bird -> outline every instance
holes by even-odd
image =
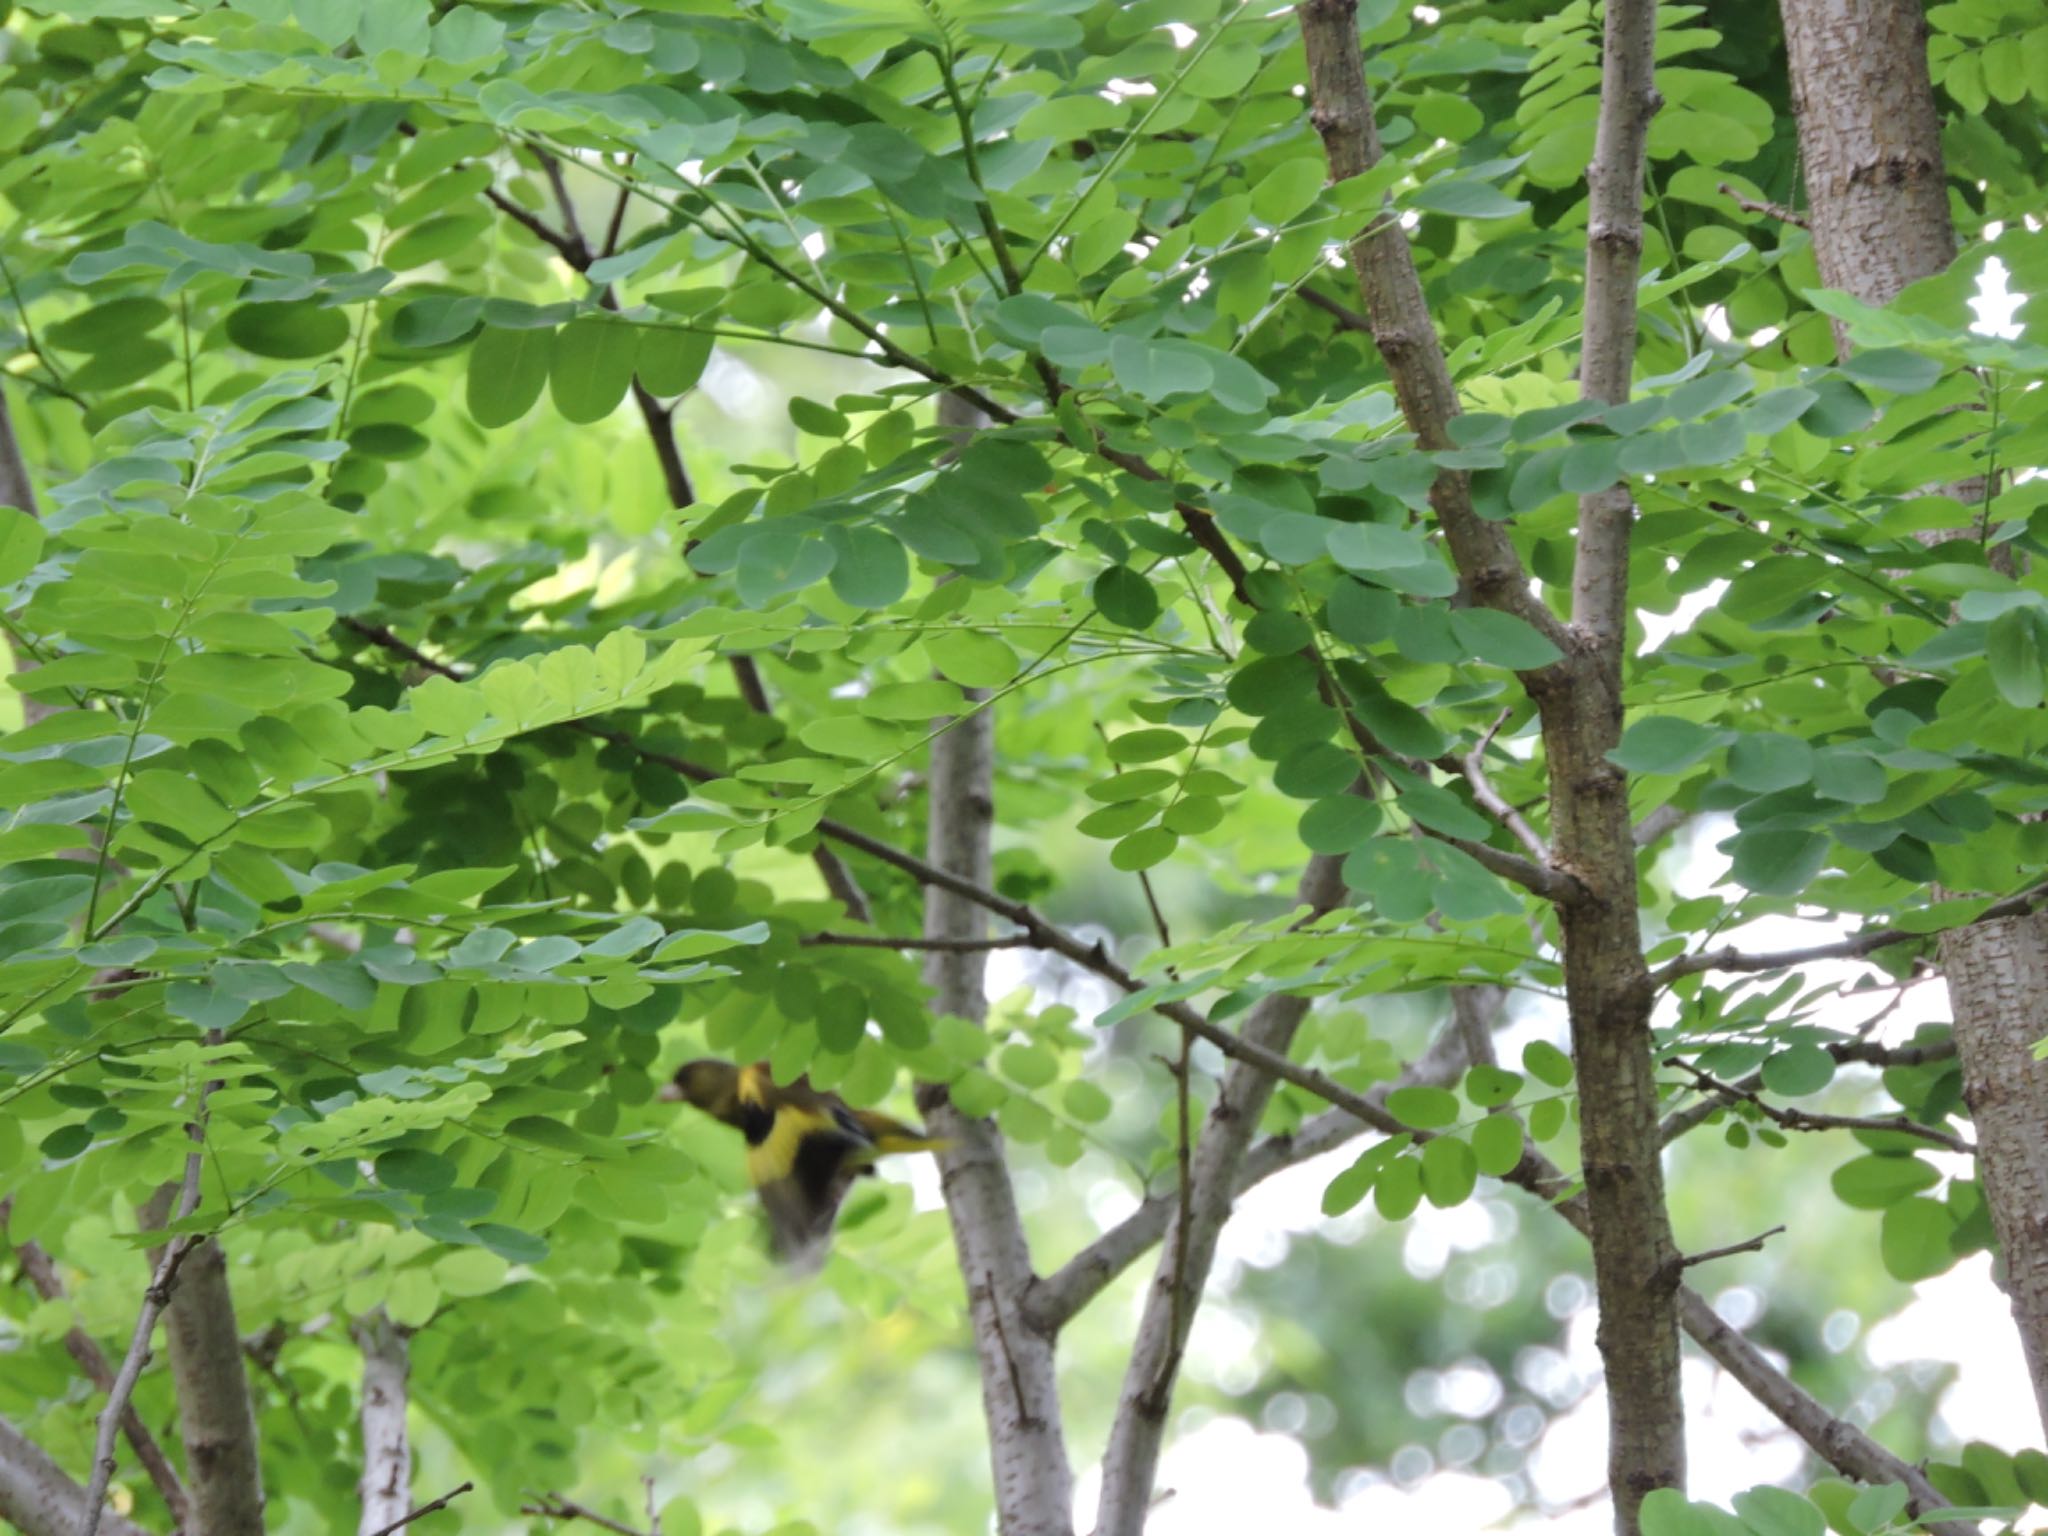
[[[878,1111],[851,1108],[835,1094],[814,1089],[802,1075],[787,1085],[776,1085],[767,1062],[742,1067],[713,1057],[685,1062],[662,1091],[663,1099],[685,1102],[742,1133],[747,1143],[746,1170],[767,1217],[772,1251],[787,1264],[813,1268],[820,1263],[840,1206],[854,1179],[872,1172],[881,1155],[936,1150],[947,1142]]]

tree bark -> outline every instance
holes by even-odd
[[[1179,1365],[1223,1226],[1231,1213],[1246,1152],[1278,1080],[1246,1062],[1232,1061],[1196,1146],[1186,1207],[1176,1202],[1163,1238],[1159,1266],[1145,1302],[1104,1459],[1102,1495],[1095,1536],[1139,1536],[1149,1512],[1160,1451]],[[1246,1041],[1283,1056],[1308,1009],[1308,998],[1272,993],[1255,1006],[1242,1029]],[[1295,899],[1317,913],[1336,907],[1344,895],[1340,856],[1318,854],[1308,862]]]
[[[938,1152],[943,1191],[966,1290],[979,1367],[1000,1536],[1072,1536],[1073,1482],[1065,1445],[1055,1369],[1055,1334],[1031,1326],[1024,1305],[1036,1278],[1000,1139],[993,1122],[964,1115],[952,1105],[943,1084],[918,1086],[916,1099],[931,1131],[947,1140]],[[928,863],[984,889],[990,883],[994,761],[993,711],[985,708],[954,721],[933,741],[928,772]],[[938,1012],[978,1022],[986,1015],[985,950],[932,949],[924,973]],[[934,884],[926,889],[924,932],[932,940],[973,940],[986,935],[986,912],[969,897]],[[980,423],[978,415],[949,395],[940,401],[940,423],[967,433]]]
[[[1927,24],[1919,0],[1780,0],[1814,252],[1823,284],[1873,304],[1886,304],[1913,281],[1944,271],[1956,255],[1937,110],[1927,62]],[[1847,333],[1836,323],[1837,352],[1847,356]]]
[[[1683,1486],[1684,1451],[1674,1247],[1663,1192],[1649,1021],[1654,992],[1642,954],[1632,825],[1625,777],[1605,756],[1619,742],[1632,501],[1625,484],[1582,499],[1571,624],[1562,626],[1535,597],[1505,528],[1475,516],[1463,475],[1445,470],[1432,488],[1432,503],[1469,599],[1530,621],[1564,652],[1561,661],[1521,677],[1541,714],[1551,794],[1552,864],[1578,884],[1559,904],[1600,1312],[1599,1341],[1609,1394],[1609,1475],[1619,1532],[1633,1536],[1640,1501],[1657,1486]],[[1619,404],[1628,396],[1636,333],[1635,292],[1642,239],[1641,189],[1648,124],[1654,109],[1654,0],[1611,0],[1606,9],[1599,121],[1589,179],[1589,252],[1581,396]],[[1458,402],[1404,233],[1391,217],[1381,216],[1349,246],[1375,339],[1410,429],[1424,448],[1447,447]],[[1296,7],[1307,53],[1312,120],[1323,141],[1333,181],[1370,169],[1381,155],[1358,39],[1354,0],[1304,0]]]
[[[1908,0],[1780,0],[1816,259],[1824,282],[1870,304],[1886,304],[1910,283],[1945,270],[1956,256],[1937,106],[1929,77],[1923,9]],[[1980,1178],[2002,1254],[2006,1289],[2044,1426],[2048,1428],[2048,1137],[2048,1064],[2034,1059],[2032,1047],[2048,1028],[2048,919],[2036,914],[1980,924],[1943,935],[1940,952],[1950,991],[1958,1056],[1976,1131]],[[1964,503],[1982,497],[1979,483],[1940,489]],[[1835,330],[1839,354],[1850,349],[1840,325]]]
[[[76,1536],[86,1523],[87,1492],[12,1424],[0,1418],[0,1522],[9,1523],[26,1536]],[[147,1536],[141,1527],[109,1509],[103,1509],[97,1528],[110,1536]]]
[[[406,1335],[380,1307],[353,1324],[352,1331],[362,1356],[363,1368],[360,1409],[363,1461],[358,1485],[362,1506],[358,1527],[360,1536],[386,1531],[403,1520],[409,1511],[412,1457],[407,1426],[409,1355]]]
[[[196,1245],[186,1259],[164,1318],[196,1530],[200,1536],[262,1536],[264,1501],[256,1429],[224,1254],[219,1242],[209,1238]]]

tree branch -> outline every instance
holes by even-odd
[[[182,1528],[189,1524],[190,1508],[188,1496],[174,1468],[130,1401],[123,1404],[120,1417],[121,1430],[164,1501],[175,1526]],[[67,1331],[64,1341],[68,1352],[101,1393],[112,1393],[116,1371],[97,1342],[76,1324]],[[24,1272],[39,1295],[46,1300],[62,1300],[67,1292],[51,1258],[35,1241],[20,1242],[16,1250]],[[0,1201],[0,1228],[4,1228],[10,1201]]]
[[[1717,970],[1744,973],[1757,973],[1788,969],[1827,960],[1864,958],[1883,949],[2029,913],[2048,900],[2048,883],[1994,903],[1966,923],[1930,930],[1910,930],[1896,927],[1880,929],[1826,943],[1772,952],[1747,952],[1728,946],[1678,957],[1653,972],[1653,981],[1660,986],[1684,976]]]
[[[1241,1056],[1225,1075],[1197,1146],[1188,1201],[1176,1203],[1164,1255],[1144,1306],[1104,1459],[1096,1536],[1139,1536],[1149,1512],[1158,1459],[1178,1368],[1193,1313],[1180,1298],[1198,1294],[1213,1264],[1218,1238],[1232,1208],[1242,1165],[1259,1120],[1276,1086],[1276,1075]],[[1281,993],[1264,997],[1253,1009],[1235,1043],[1281,1060],[1308,1007],[1307,998]],[[1296,897],[1313,914],[1332,909],[1343,897],[1340,857],[1316,854],[1304,871]]]
[[[407,1511],[397,1519],[382,1527],[366,1533],[366,1536],[385,1536],[445,1507],[457,1497],[473,1489],[474,1483],[468,1480],[428,1503]]]
[[[566,1521],[583,1520],[613,1532],[618,1536],[648,1536],[636,1528],[596,1512],[557,1493],[550,1492],[535,1497],[534,1501],[522,1505],[521,1513],[538,1517]]]
[[[131,1343],[107,1392],[107,1401],[98,1417],[91,1477],[84,1494],[84,1514],[80,1529],[82,1536],[94,1536],[102,1520],[107,1491],[117,1464],[114,1444],[119,1424],[149,1353],[149,1342],[158,1318],[172,1298],[181,1267],[202,1238],[199,1234],[186,1233],[175,1236],[153,1263],[152,1277],[145,1291]],[[175,1213],[176,1220],[189,1219],[199,1202],[203,1152],[196,1148],[187,1154],[182,1186]],[[205,1092],[202,1088],[196,1114],[203,1117]]]
[[[1095,1239],[1053,1273],[1035,1282],[1026,1309],[1035,1327],[1055,1333],[1164,1236],[1178,1209],[1178,1192],[1147,1197],[1133,1213]],[[1385,1095],[1395,1087],[1411,1085],[1445,1086],[1456,1082],[1468,1066],[1493,1060],[1490,1030],[1506,999],[1504,990],[1490,987],[1451,988],[1452,1017],[1422,1056],[1395,1081],[1366,1095],[1367,1102],[1379,1107],[1388,1124],[1398,1124],[1384,1110]],[[1246,1152],[1234,1194],[1240,1196],[1273,1175],[1346,1144],[1372,1128],[1351,1111],[1336,1107],[1302,1124],[1296,1131],[1270,1136]]]
[[[407,1425],[409,1357],[406,1335],[380,1307],[354,1322],[350,1329],[362,1356],[362,1384],[359,1410],[363,1456],[358,1486],[361,1503],[358,1536],[382,1536],[453,1497],[449,1494],[436,1504],[409,1513],[412,1457]]]
[[[1789,1130],[1808,1131],[1839,1129],[1887,1132],[1923,1139],[1948,1151],[1974,1156],[1975,1146],[1952,1133],[1912,1120],[1904,1115],[1867,1117],[1826,1114],[1772,1105],[1751,1087],[1724,1082],[1688,1062],[1674,1057],[1664,1063],[1688,1074],[1699,1089],[1718,1098],[1723,1105],[1749,1103],[1770,1121]]]
[[[1461,769],[1478,804],[1510,831],[1539,865],[1549,868],[1550,851],[1547,844],[1522,815],[1492,784],[1484,765],[1485,754],[1495,735],[1511,714],[1512,710],[1504,710],[1482,734],[1472,749],[1462,760]]]
[[[1386,366],[1407,423],[1422,449],[1433,452],[1453,448],[1448,423],[1461,412],[1441,344],[1435,332],[1403,227],[1381,212],[1350,242],[1349,256],[1358,278],[1374,342]],[[1382,158],[1372,102],[1364,77],[1355,0],[1304,0],[1295,8],[1307,56],[1311,120],[1322,140],[1332,183],[1370,171]],[[1481,517],[1473,507],[1468,476],[1462,471],[1439,470],[1429,496],[1466,588],[1478,602],[1521,618],[1564,650],[1569,646],[1563,626],[1535,595],[1505,525]]]
[[[1784,223],[1803,229],[1809,226],[1805,216],[1787,206],[1767,200],[1755,200],[1738,193],[1734,187],[1726,182],[1720,182],[1717,190],[1743,210],[1765,215]]]
[[[111,1536],[148,1536],[144,1529],[102,1505],[88,1523],[87,1492],[9,1421],[0,1417],[0,1522],[8,1522],[25,1536],[74,1536],[89,1525]]]
[[[1009,948],[1034,947],[1029,935],[1019,934],[980,938],[940,938],[887,935],[865,935],[825,931],[804,934],[799,941],[802,946],[858,947],[908,951],[927,951],[953,953],[975,953]]]
[[[1667,1272],[1673,1281],[1687,1268],[1744,1253],[1761,1251],[1767,1240],[1788,1230],[1782,1223],[1743,1241],[1693,1253],[1681,1254]]]

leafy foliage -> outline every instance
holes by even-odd
[[[1206,1],[500,5],[36,0],[10,19],[0,119],[13,408],[45,505],[0,523],[0,575],[27,713],[0,747],[0,1191],[79,1275],[69,1307],[19,1312],[1,1405],[79,1464],[91,1406],[62,1392],[64,1327],[121,1333],[141,1279],[129,1209],[179,1170],[204,1082],[205,1228],[228,1236],[244,1326],[285,1330],[382,1305],[416,1340],[415,1388],[438,1430],[508,1512],[524,1486],[578,1482],[592,1440],[771,1458],[776,1389],[725,1320],[759,1302],[730,1146],[651,1101],[681,1054],[761,1058],[866,1105],[930,1079],[1055,1170],[1090,1158],[1156,1190],[1174,1153],[1152,1110],[1095,1080],[1156,1001],[1199,996],[1223,1018],[1278,990],[1323,1000],[1297,1051],[1360,1089],[1397,1076],[1410,1003],[1456,985],[1562,986],[1554,924],[1504,873],[1522,850],[1463,766],[1477,758],[1506,804],[1538,806],[1544,754],[1519,677],[1558,656],[1529,624],[1463,603],[1428,508],[1436,471],[1461,469],[1552,596],[1567,582],[1576,498],[1627,478],[1640,506],[1622,767],[1639,817],[1669,805],[1713,827],[1729,873],[1714,896],[1681,901],[1646,853],[1654,967],[1753,919],[1798,914],[1934,934],[2040,883],[2048,866],[2048,583],[2006,557],[2048,555],[2044,374],[2038,296],[2010,338],[1973,331],[1967,301],[1987,257],[2039,295],[2048,257],[2036,211],[2048,33],[2029,8],[1970,1],[1930,12],[1972,255],[1880,312],[1820,290],[1808,240],[1731,198],[1788,197],[1794,168],[1775,62],[1719,7],[1663,6],[1637,396],[1613,410],[1579,403],[1573,372],[1597,63],[1590,6],[1361,7],[1389,157],[1371,174],[1326,187],[1289,17]],[[983,1027],[931,1015],[915,966],[887,950],[805,942],[846,922],[808,862],[841,828],[915,848],[924,750],[949,719],[990,708],[1000,724],[1000,890],[1138,934],[1140,872],[1194,919],[1142,960],[1144,988],[1094,1014],[1012,998]],[[1322,1209],[1397,1221],[1489,1191],[1532,1139],[1570,1154],[1572,1063],[1540,1039],[1520,1061],[1387,1098],[1414,1137],[1376,1141],[1328,1183]],[[1677,975],[1660,1050],[1752,1094],[1709,1119],[1743,1156],[1783,1156],[1782,1101],[1839,1098],[1837,984]],[[1332,253],[1388,200],[1413,240],[1465,411],[1448,450],[1414,445],[1369,339],[1332,319],[1356,298]],[[1991,1244],[1981,1195],[1908,1132],[1865,1129],[1831,1178],[1861,1254],[1911,1282]],[[936,1296],[905,1330],[947,1338],[960,1297],[938,1222],[895,1190],[855,1201],[828,1282],[856,1313]],[[278,1497],[342,1519],[349,1399],[319,1337],[292,1346],[262,1429]],[[1883,1491],[1744,1494],[1735,1514],[1653,1499],[1661,1532],[1893,1529]],[[1931,1130],[1966,1119],[1954,1064],[1935,1059],[1846,1091]],[[1304,928],[1270,894],[1312,852],[1341,856],[1349,904]],[[917,932],[916,883],[850,852],[881,933]],[[1956,1497],[1997,1506],[2044,1497],[2035,1470],[1963,1462]],[[965,443],[934,407],[952,391],[989,418]],[[771,682],[765,713],[728,670],[738,657]],[[1289,1089],[1269,1117],[1289,1130],[1315,1106]],[[1904,981],[1921,941],[1870,957]],[[1977,479],[1970,508],[1925,488]]]

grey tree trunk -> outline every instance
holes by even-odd
[[[948,1142],[937,1154],[977,1352],[1000,1536],[1072,1536],[1073,1482],[1064,1440],[1055,1366],[1056,1335],[1033,1326],[1024,1307],[1036,1279],[999,1134],[991,1121],[966,1117],[952,1105],[942,1084],[920,1084],[916,1099],[930,1129]],[[932,744],[928,776],[929,807],[927,857],[930,863],[984,887],[990,885],[994,752],[992,710],[983,709],[953,722]],[[984,951],[932,951],[924,971],[938,1012],[979,1022],[986,1012]],[[964,895],[928,885],[924,929],[929,938],[972,940],[986,935],[986,911]],[[965,435],[981,424],[977,414],[950,395],[940,398],[940,421]]]
[[[196,1246],[182,1268],[177,1289],[163,1317],[177,1394],[181,1443],[184,1447],[196,1530],[206,1536],[262,1536],[264,1500],[256,1429],[223,1249],[210,1237]]]
[[[1946,269],[1956,255],[1938,113],[1927,65],[1925,16],[1916,0],[1780,0],[1816,258],[1823,282],[1868,303],[1885,304],[1910,283]],[[2048,1064],[2034,1058],[2032,1046],[2048,1032],[2048,916],[2013,917],[1954,931],[1941,944],[1967,1101],[1976,1125],[1980,1177],[2002,1252],[2005,1284],[2044,1425],[2048,1427]],[[1965,501],[1982,494],[1982,483],[1945,489]],[[1848,340],[1838,325],[1837,348],[1846,354]]]
[[[410,1507],[412,1461],[407,1422],[409,1391],[409,1353],[406,1335],[380,1307],[354,1323],[352,1330],[361,1353],[363,1366],[360,1415],[364,1459],[358,1485],[361,1504],[359,1536],[374,1536],[403,1520]]]

